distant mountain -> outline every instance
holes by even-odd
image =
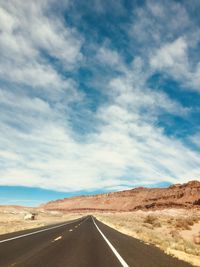
[[[58,210],[74,212],[81,211],[79,212],[88,211],[131,211],[141,209],[151,209],[168,208],[175,207],[200,208],[200,181],[191,181],[184,184],[178,184],[172,185],[167,188],[150,188],[140,187],[129,190],[104,194],[100,194],[89,196],[82,196],[67,198],[60,200],[51,201],[45,204],[41,205],[42,208],[49,210]]]

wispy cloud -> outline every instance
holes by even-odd
[[[195,130],[192,134],[188,131],[185,137],[181,138],[167,132],[169,119],[175,121],[172,131],[179,131],[178,120],[190,121],[194,112],[199,113],[198,109],[193,109],[192,104],[186,105],[180,96],[175,97],[162,87],[157,88],[149,84],[149,79],[158,74],[167,79],[173,79],[178,83],[180,88],[175,88],[183,97],[186,92],[199,91],[199,60],[196,56],[199,41],[194,34],[199,25],[191,19],[189,6],[172,1],[147,1],[143,6],[126,7],[120,0],[115,7],[118,11],[110,25],[111,7],[115,5],[113,1],[107,6],[104,1],[95,1],[95,6],[88,5],[82,11],[75,1],[62,1],[58,4],[55,0],[44,1],[25,2],[19,1],[2,1],[0,7],[1,37],[0,48],[1,59],[0,66],[0,130],[0,185],[15,185],[32,186],[65,191],[92,190],[101,188],[107,190],[131,187],[135,185],[145,185],[158,183],[162,181],[181,182],[194,178],[199,178],[200,168],[200,161],[198,145],[198,123],[194,120]],[[109,25],[110,32],[105,32]],[[94,36],[89,36],[92,30]]]
[[[48,92],[52,90],[63,90],[71,87],[71,80],[69,80],[62,73],[57,71],[57,67],[62,67],[65,72],[72,70],[77,67],[82,58],[82,54],[80,50],[82,41],[81,35],[77,33],[75,29],[66,25],[60,17],[57,17],[53,8],[55,8],[55,1],[37,1],[33,2],[27,1],[11,1],[7,3],[3,1],[0,9],[2,21],[0,51],[1,55],[0,74],[2,80],[12,82],[20,86],[28,86],[48,90]],[[51,64],[54,60],[55,64]]]

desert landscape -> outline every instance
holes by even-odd
[[[18,206],[0,206],[0,235],[17,231],[39,227],[46,226],[52,224],[59,223],[65,221],[72,220],[81,217],[82,215],[78,213],[66,213],[55,211],[47,211],[43,209],[39,208],[33,208]]]
[[[200,0],[89,0],[85,1],[71,0],[8,0],[0,0],[0,221],[0,267],[128,267],[200,267],[200,14]]]
[[[105,194],[67,198],[50,202],[42,205],[36,208],[32,208],[16,206],[0,206],[0,234],[23,230],[52,224],[70,220],[82,217],[83,215],[92,214],[99,220],[111,227],[123,233],[136,238],[147,244],[154,244],[169,254],[188,262],[196,266],[200,266],[200,186],[200,182],[196,181],[192,181],[185,184],[174,185],[167,188],[137,188],[130,190]]]
[[[163,250],[167,253],[192,264],[195,266],[200,266],[200,210],[198,209],[193,210],[187,209],[180,209],[171,208],[167,209],[163,209],[154,211],[144,211],[140,210],[132,212],[116,213],[107,213],[100,214],[98,213],[95,215],[99,220],[123,233],[139,239],[148,244],[154,244]]]

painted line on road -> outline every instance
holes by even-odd
[[[79,220],[81,220],[79,219],[81,218],[77,219],[72,222],[70,222],[59,225],[44,229],[40,230],[25,234],[10,238],[6,239],[0,241],[0,243],[2,243],[17,239],[32,235],[43,232],[58,228],[63,226],[71,224]]]
[[[120,262],[123,267],[129,267],[129,266],[121,256],[110,242],[102,232],[99,228],[95,222],[93,216],[92,218],[93,222],[97,229],[100,233],[113,252],[117,258]]]
[[[62,239],[62,236],[58,236],[60,237],[55,238],[52,242],[58,241],[58,240]]]

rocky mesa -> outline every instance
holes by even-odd
[[[41,207],[48,210],[56,210],[72,212],[87,212],[91,211],[106,212],[117,212],[132,211],[140,209],[146,210],[147,209],[174,208],[172,207],[183,208],[200,208],[200,181],[191,181],[184,184],[178,184],[172,185],[167,188],[148,188],[140,187],[128,190],[117,192],[103,194],[91,195],[90,196],[86,195],[68,198],[60,199],[62,200],[51,201],[47,203],[42,205]]]

